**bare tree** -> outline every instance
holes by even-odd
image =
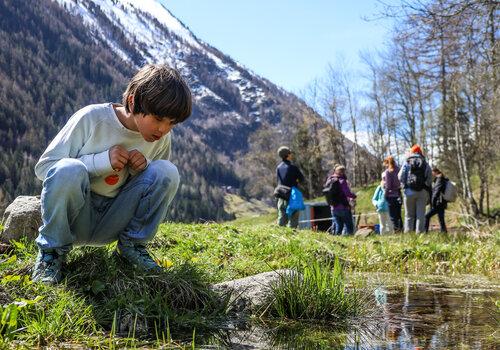
[[[393,40],[393,47],[390,62],[395,62],[388,71],[393,87],[398,89],[398,104],[405,114],[408,126],[406,141],[413,141],[418,134],[418,141],[423,143],[430,138],[431,150],[437,149],[435,160],[446,168],[449,174],[454,175],[460,180],[463,197],[467,210],[475,215],[483,214],[490,215],[489,202],[489,181],[498,160],[498,151],[494,145],[500,141],[499,130],[498,101],[499,97],[498,30],[500,3],[494,0],[449,0],[409,1],[403,0],[400,6],[386,6],[383,16],[389,16],[397,20],[398,31]],[[480,179],[478,206],[470,179],[475,172]],[[419,130],[414,129],[419,125]]]
[[[387,96],[383,96],[385,92],[383,88],[382,75],[381,69],[371,53],[365,51],[360,54],[361,58],[368,68],[370,72],[366,78],[370,81],[370,89],[366,94],[368,98],[372,103],[371,105],[366,107],[362,114],[366,117],[371,137],[369,143],[372,150],[379,161],[377,168],[379,174],[382,169],[382,161],[390,152],[389,148],[390,144],[391,135],[389,131],[389,125],[388,106],[384,106],[384,102],[387,102]]]
[[[329,132],[328,137],[333,154],[334,162],[340,164],[346,164],[346,158],[345,137],[343,133],[345,129],[345,121],[343,116],[345,105],[345,101],[340,90],[338,83],[338,72],[330,63],[327,68],[327,72],[326,77],[323,83],[322,102],[328,115],[328,119],[333,127]]]

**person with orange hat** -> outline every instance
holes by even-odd
[[[429,201],[429,192],[432,182],[432,171],[424,156],[422,151],[419,145],[413,145],[410,150],[406,162],[402,167],[398,175],[398,177],[404,189],[404,203],[405,213],[404,232],[416,231],[417,233],[421,233],[425,232],[425,212],[426,206]]]

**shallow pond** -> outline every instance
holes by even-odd
[[[205,349],[224,348],[239,349],[395,349],[500,349],[500,290],[497,285],[482,289],[476,288],[458,287],[445,283],[436,282],[430,283],[407,283],[398,286],[380,285],[373,289],[373,299],[376,303],[374,316],[356,321],[340,331],[333,326],[313,324],[277,325],[254,321],[250,324],[234,325],[216,335],[211,336],[206,345],[196,344]]]

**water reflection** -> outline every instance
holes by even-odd
[[[386,304],[380,302],[385,326],[380,336],[386,343],[373,349],[431,349],[454,348],[487,349],[495,348],[499,343],[498,335],[499,321],[499,314],[494,302],[499,296],[499,292],[476,290],[458,290],[442,284],[435,285],[406,283],[402,292],[398,290],[386,291]],[[385,299],[376,295],[377,300]]]
[[[374,299],[377,305],[376,315],[367,319],[359,320],[347,327],[312,324],[283,325],[256,323],[249,325],[229,328],[212,338],[206,348],[257,349],[374,349],[378,350],[469,349],[493,349],[500,348],[500,316],[495,301],[500,298],[500,290],[490,291],[474,289],[458,289],[442,284],[415,284],[407,283],[402,287],[379,287],[374,290]]]

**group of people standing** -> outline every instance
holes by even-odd
[[[418,233],[428,232],[431,217],[438,214],[441,232],[446,232],[445,213],[447,202],[443,197],[448,180],[438,168],[431,168],[424,156],[420,146],[415,145],[410,149],[404,165],[400,169],[392,156],[387,157],[383,163],[385,168],[380,185],[376,188],[372,201],[379,216],[380,233],[384,234],[403,231],[407,232],[414,231]],[[326,180],[324,192],[327,200],[331,207],[332,219],[332,234],[354,234],[355,228],[352,211],[355,205],[356,194],[352,192],[346,176],[346,168],[342,165],[335,165],[333,171]],[[276,169],[278,187],[283,186],[290,188],[303,183],[304,177],[299,168],[291,162],[294,155],[288,147],[280,147],[278,154],[282,161]],[[285,213],[289,201],[285,198],[278,198],[278,225],[283,226],[287,225],[293,228],[298,226],[299,212],[294,212],[290,217]],[[404,223],[402,216],[402,208],[403,204],[405,212]],[[426,205],[430,203],[430,210],[426,211]]]
[[[437,167],[431,168],[425,158],[419,145],[414,145],[410,150],[405,162],[402,167],[398,168],[392,156],[387,157],[384,161],[385,170],[382,174],[382,182],[377,188],[373,197],[372,202],[376,208],[379,215],[380,229],[381,234],[404,230],[404,232],[414,231],[418,233],[428,232],[431,217],[437,214],[439,218],[441,232],[447,232],[445,220],[445,211],[448,202],[444,199],[446,184],[448,180]],[[402,222],[401,209],[402,203],[404,206],[405,214],[404,227]],[[426,212],[426,205],[430,203],[430,210]]]

